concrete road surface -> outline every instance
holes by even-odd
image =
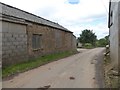
[[[104,48],[97,48],[93,49],[79,49],[80,53],[77,54],[60,60],[52,62],[48,64],[41,66],[37,68],[20,74],[9,80],[3,81],[3,88],[39,88],[43,87],[52,88],[98,88],[99,86],[97,79],[98,78],[96,74],[96,70],[97,70],[95,66],[99,57],[99,55],[103,52]]]

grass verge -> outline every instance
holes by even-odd
[[[8,76],[14,75],[18,73],[26,71],[40,66],[48,63],[62,58],[67,57],[76,53],[78,52],[74,51],[69,52],[71,51],[67,51],[65,52],[52,54],[43,56],[33,60],[30,60],[26,62],[13,65],[6,67],[2,69],[2,78],[4,78]]]

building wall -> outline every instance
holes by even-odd
[[[27,60],[27,40],[26,27],[25,25],[12,23],[10,22],[6,22],[2,21],[2,65],[4,66],[17,63],[21,62],[25,60]]]
[[[76,50],[76,40],[72,32],[60,25],[51,21],[44,19],[40,17],[24,11],[8,5],[1,3],[0,4],[1,6],[2,4],[2,9],[0,12],[0,23],[2,20],[2,29],[0,33],[0,37],[2,37],[2,40],[0,41],[0,45],[2,45],[2,52],[1,51],[0,53],[2,53],[2,62],[3,67],[6,66],[22,62],[29,60],[33,58],[39,57],[43,55],[54,53],[58,53],[59,52]],[[40,34],[38,35],[42,38],[36,38],[40,39],[41,45],[41,47],[36,49],[33,49],[33,42],[36,42],[36,40],[34,40],[33,41],[33,36],[35,36],[35,34]]]
[[[0,20],[0,68],[2,64],[2,22]]]
[[[72,36],[72,49],[75,50],[76,50],[77,46],[77,41],[75,36],[73,34]]]
[[[3,67],[6,66],[22,62],[45,55],[55,53],[67,51],[71,51],[76,50],[76,39],[74,35],[70,32],[63,31],[52,27],[46,26],[45,26],[38,24],[31,22],[33,23],[27,22],[29,23],[28,25],[18,24],[15,23],[2,21],[2,55],[2,63]],[[41,48],[37,49],[33,49],[32,44],[33,43],[32,40],[33,34],[41,34],[42,38],[41,39]]]
[[[118,66],[120,71],[120,1],[118,4],[118,20],[119,26],[118,24],[119,29],[118,33],[119,41],[118,39],[119,42],[119,46],[118,44],[119,48],[118,51],[119,49],[118,54]]]
[[[75,38],[72,33],[64,31],[50,27],[36,24],[34,23],[30,23],[32,24],[27,26],[28,42],[28,48],[29,56],[30,58],[35,57],[41,56],[47,54],[57,53],[59,52],[68,51],[68,50],[70,51],[74,49],[75,50],[76,48],[74,44],[72,44],[76,41]],[[34,50],[32,47],[32,38],[33,34],[41,34],[42,37],[41,40],[42,45],[40,49]]]
[[[118,3],[116,2],[112,2],[111,4],[111,8],[110,13],[113,11],[112,17],[110,19],[110,23],[113,23],[110,28],[110,54],[112,62],[112,63],[114,66],[118,66],[119,54],[119,34],[120,36],[119,31],[119,25],[120,27],[118,17],[119,17],[118,14]]]

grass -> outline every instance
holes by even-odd
[[[9,66],[2,69],[2,78],[4,78],[8,76],[9,76],[22,72],[35,68],[40,66],[44,64],[46,64],[53,61],[66,57],[67,57],[76,53],[75,51],[73,52],[67,51],[65,52],[59,53],[47,55],[43,56],[33,60],[30,60],[26,62],[22,63]]]

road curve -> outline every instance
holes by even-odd
[[[103,52],[104,48],[97,48],[93,49],[85,49],[87,50],[81,49],[79,49],[80,53],[76,54],[66,58],[55,61],[50,63],[28,71],[20,74],[9,80],[7,80],[3,81],[3,88],[40,88],[44,87],[55,88],[98,88],[99,86],[96,77],[96,70],[95,66],[97,62],[97,60],[99,56],[99,54]]]

